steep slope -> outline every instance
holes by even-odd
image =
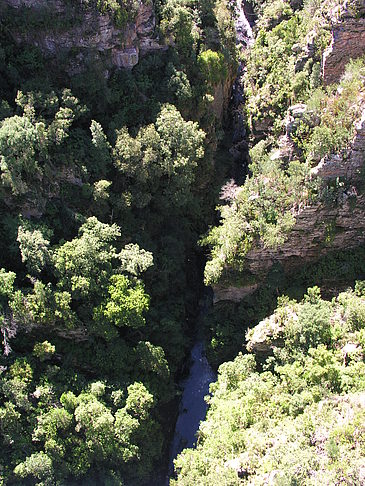
[[[176,460],[177,480],[172,484],[188,486],[192,484],[207,485],[216,483],[231,485],[293,484],[304,485],[331,484],[363,484],[365,477],[364,446],[365,380],[364,346],[365,305],[361,282],[357,285],[357,292],[348,291],[329,302],[321,299],[318,288],[309,289],[303,301],[299,302],[282,299],[274,314],[247,333],[247,348],[250,352],[220,366],[217,384],[212,385],[207,420],[200,425],[198,444],[195,450],[185,450]],[[262,349],[266,343],[266,351],[271,350],[271,356],[262,363]]]
[[[0,322],[1,344],[0,367],[0,483],[5,485],[110,484],[144,485],[161,484],[167,467],[169,441],[177,411],[177,381],[183,371],[195,330],[202,282],[200,256],[195,242],[213,218],[213,202],[220,183],[214,160],[236,65],[232,15],[228,2],[96,0],[14,1],[0,2]]]
[[[322,249],[328,239],[328,226],[333,227],[335,234],[331,241],[332,249],[344,248],[362,243],[362,218],[354,217],[355,227],[344,221],[345,213],[351,220],[350,197],[352,210],[363,212],[361,193],[362,187],[362,168],[364,156],[364,96],[363,69],[361,61],[349,68],[344,78],[326,92],[320,89],[320,78],[316,78],[319,65],[317,59],[322,53],[327,34],[326,30],[331,24],[324,24],[328,16],[333,15],[332,9],[316,12],[314,20],[308,18],[310,6],[294,13],[288,5],[280,14],[272,7],[267,7],[259,21],[256,43],[249,52],[245,77],[247,102],[255,145],[251,149],[251,174],[243,188],[222,191],[222,199],[227,198],[229,205],[221,207],[222,225],[211,232],[206,241],[213,245],[212,258],[206,269],[207,283],[215,283],[227,267],[244,268],[256,275],[266,274],[276,259],[290,270],[291,263],[299,265],[307,260],[320,257],[329,248]],[[362,15],[363,10],[350,11],[349,7],[340,17],[343,23],[355,21],[353,15]],[[339,73],[344,72],[349,53],[332,61]],[[352,44],[361,45],[362,28],[353,30]],[[272,27],[275,18],[266,17],[275,13],[282,16]],[[362,55],[361,47],[353,52],[353,59]],[[342,48],[332,44],[333,55]],[[285,70],[292,73],[293,79],[286,78]],[[254,78],[260,68],[260,79]],[[327,2],[327,8],[332,7],[333,2]],[[289,106],[294,100],[298,103]],[[281,49],[284,56],[279,57]],[[286,199],[283,191],[288,192]],[[363,22],[361,17],[356,22]]]
[[[160,43],[155,29],[156,21],[153,2],[149,0],[139,1],[122,2],[121,6],[116,2],[72,2],[56,0],[50,2],[46,0],[7,0],[3,3],[10,8],[4,10],[3,15],[8,15],[11,34],[18,43],[27,43],[38,47],[50,60],[64,56],[69,56],[67,71],[73,73],[81,70],[86,62],[103,60],[106,71],[105,75],[109,75],[108,70],[113,67],[132,69],[138,62],[140,57],[152,51],[168,48]],[[27,30],[19,29],[21,22],[21,17],[27,17],[29,21],[34,23],[33,28],[29,24]]]

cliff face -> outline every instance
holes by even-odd
[[[334,251],[354,248],[365,243],[365,196],[363,192],[363,176],[365,157],[365,103],[363,94],[359,94],[358,104],[362,109],[362,118],[355,123],[355,135],[348,149],[324,158],[312,169],[311,175],[314,179],[318,177],[330,185],[330,201],[297,208],[294,214],[296,221],[285,242],[277,248],[267,248],[259,240],[245,256],[243,272],[232,271],[227,267],[221,282],[214,286],[214,302],[225,301],[238,302],[255,291],[273,266],[278,263],[289,276],[307,262],[314,262]],[[332,36],[331,46],[325,51],[322,61],[322,71],[323,83],[327,85],[339,81],[349,60],[358,58],[365,55],[365,5],[361,0],[354,9],[354,2],[346,2],[332,12],[330,21]],[[281,138],[285,143],[280,144],[277,157],[284,160],[292,160],[295,153],[295,147],[290,137],[290,126],[286,126],[287,134]],[[290,109],[306,110],[305,104],[289,108],[288,120],[294,120]],[[245,283],[239,284],[240,278]]]
[[[350,59],[354,59],[363,56],[365,52],[365,4],[360,0],[355,8],[350,9],[346,2],[341,11],[340,7],[333,11],[331,16],[332,32],[332,43],[325,52],[323,58],[323,75],[324,83],[327,85],[338,81],[343,73],[345,65]]]
[[[365,107],[361,119],[356,125],[356,133],[350,148],[340,154],[336,154],[323,159],[312,171],[313,177],[319,177],[323,180],[331,181],[336,191],[331,202],[327,204],[321,203],[299,209],[296,215],[296,224],[290,232],[286,241],[278,249],[267,248],[261,243],[256,244],[245,257],[245,271],[249,272],[256,283],[240,287],[225,285],[215,285],[214,290],[214,302],[225,300],[237,302],[256,290],[260,281],[264,278],[275,263],[280,263],[285,272],[291,273],[301,266],[306,262],[314,261],[335,250],[355,248],[365,242],[365,195],[359,193],[363,182],[363,170],[365,159]],[[343,179],[341,183],[336,182],[339,178]]]
[[[257,244],[246,256],[245,270],[249,271],[258,281],[266,275],[274,263],[280,263],[285,272],[293,272],[305,262],[314,261],[334,250],[354,248],[365,242],[365,195],[359,194],[362,183],[362,172],[365,159],[365,108],[362,118],[356,125],[356,134],[349,150],[343,152],[324,159],[320,163],[312,172],[314,176],[333,182],[339,177],[344,179],[343,184],[334,185],[336,193],[334,200],[327,204],[321,203],[316,205],[301,208],[296,216],[296,223],[284,244],[276,249],[266,248],[261,244]],[[257,288],[253,285],[241,288],[220,286],[215,287],[215,301],[224,300],[238,301]]]
[[[51,57],[67,54],[78,49],[77,57],[71,62],[68,69],[70,73],[81,70],[85,60],[91,56],[97,59],[102,57],[106,67],[126,68],[130,69],[138,63],[140,57],[151,51],[167,48],[158,42],[159,40],[155,32],[156,20],[152,1],[140,0],[136,18],[122,27],[117,27],[109,14],[102,14],[92,7],[83,7],[83,1],[77,1],[70,5],[66,0],[5,0],[5,4],[14,9],[14,15],[18,15],[21,10],[28,9],[36,15],[46,9],[58,20],[68,14],[74,20],[67,26],[60,29],[51,25],[38,29],[30,29],[25,32],[12,31],[13,38],[19,43],[30,43],[40,48],[42,52]]]

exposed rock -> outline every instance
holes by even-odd
[[[295,157],[299,158],[302,154],[302,150],[297,146],[297,142],[295,139],[295,135],[298,128],[302,123],[312,129],[320,123],[320,119],[313,111],[309,110],[305,104],[297,104],[289,107],[286,117],[284,121],[285,125],[285,135],[279,138],[278,143],[279,148],[274,155],[273,153],[272,159],[276,159],[280,158],[284,161],[290,162]]]
[[[23,6],[28,7],[34,7],[38,8],[44,6],[46,2],[44,1],[46,0],[5,0],[7,4],[16,8],[18,8]],[[52,4],[52,6],[57,3],[56,1],[52,2],[53,1],[49,1],[48,4]]]
[[[235,286],[226,287],[219,285],[213,286],[213,290],[214,294],[213,301],[214,304],[220,301],[227,301],[239,302],[245,297],[251,294],[258,288],[257,283],[253,285],[249,285],[244,287],[233,287]]]
[[[88,57],[100,58],[102,56],[106,66],[131,69],[138,63],[140,55],[144,55],[149,52],[168,48],[161,44],[155,32],[156,23],[153,2],[141,0],[135,20],[122,27],[117,27],[109,14],[102,15],[95,9],[82,7],[82,1],[76,2],[71,6],[64,0],[5,0],[6,4],[15,9],[26,7],[39,10],[47,8],[61,16],[73,9],[75,14],[81,15],[81,22],[76,22],[65,29],[48,28],[37,31],[22,32],[12,32],[13,36],[18,43],[30,43],[38,47],[47,55],[51,57],[56,57],[73,49],[79,49],[86,52],[70,62],[69,74],[80,71],[80,67]]]
[[[362,0],[357,8],[357,12],[352,10],[348,7],[346,1],[342,11],[338,12],[333,12],[332,17],[332,40],[331,44],[324,53],[322,62],[323,70],[323,80],[326,85],[334,83],[338,81],[344,72],[346,65],[350,59],[354,59],[365,55],[365,17],[365,7]]]
[[[313,30],[308,33],[306,37],[306,41],[304,49],[300,44],[295,44],[292,48],[293,53],[298,55],[295,65],[295,71],[296,73],[303,70],[307,62],[315,57],[317,32]]]
[[[275,262],[279,262],[287,273],[299,267],[306,261],[315,261],[334,250],[355,248],[365,242],[365,195],[360,193],[359,187],[362,183],[362,172],[365,160],[365,109],[361,119],[356,125],[356,133],[350,148],[342,153],[326,158],[312,171],[312,175],[318,176],[325,179],[336,179],[340,177],[345,179],[345,184],[338,187],[337,201],[330,204],[319,203],[315,205],[296,208],[296,224],[290,232],[286,241],[278,249],[265,248],[261,242],[252,248],[245,257],[246,261],[245,268],[257,277],[264,277]]]
[[[246,128],[246,120],[244,114],[245,95],[244,94],[244,78],[245,62],[239,62],[238,70],[231,90],[230,110],[231,116],[231,127],[233,135],[232,140],[232,145],[230,149],[230,153],[233,158],[233,164],[232,175],[237,182],[243,182],[246,173],[248,162],[248,148]],[[238,51],[243,52],[254,42],[253,27],[256,20],[256,16],[253,10],[251,2],[243,0],[238,0],[235,6],[235,19],[236,41]]]
[[[280,160],[285,163],[289,163],[294,158],[297,153],[297,149],[291,138],[287,135],[283,135],[285,136],[280,136],[277,142],[278,144],[278,149],[271,153],[270,158],[272,160]]]
[[[131,47],[124,49],[112,49],[112,57],[113,63],[116,67],[121,68],[132,68],[138,64],[139,56],[139,52],[136,47]]]
[[[228,112],[228,106],[235,76],[233,72],[230,72],[226,78],[221,82],[214,87],[214,99],[212,103],[212,110],[215,116],[219,120],[223,120]]]
[[[343,178],[349,181],[356,182],[361,179],[362,168],[364,164],[365,152],[365,108],[361,119],[355,124],[356,134],[352,143],[352,149],[349,155],[347,153],[341,154],[336,154],[323,158],[317,166],[310,171],[313,176],[321,177],[323,179],[330,179]]]
[[[80,327],[73,329],[69,330],[71,329],[64,330],[66,329],[58,328],[56,327],[54,330],[57,336],[61,337],[67,340],[71,340],[75,342],[81,342],[86,341],[90,339],[90,335],[87,329],[88,328]]]
[[[289,2],[292,9],[295,10],[302,8],[303,4],[303,0],[290,0],[290,2]]]
[[[256,138],[260,138],[265,137],[271,126],[272,120],[268,117],[259,120],[255,120],[253,123],[253,132]]]
[[[284,327],[283,323],[287,320],[297,320],[297,315],[293,312],[289,315],[285,315],[285,320],[281,319],[279,315],[275,313],[262,321],[247,333],[247,350],[265,358],[272,354],[274,348],[282,347],[284,343],[283,338]]]
[[[304,117],[307,111],[307,105],[305,104],[297,104],[290,107],[289,107],[287,116],[285,120],[285,124],[286,134],[288,136],[290,136],[293,131],[295,130],[298,125],[298,124]]]
[[[237,43],[239,44],[241,48],[245,48],[249,46],[253,43],[253,37],[254,39],[252,28],[253,24],[252,20],[254,16],[252,8],[248,2],[243,0],[237,1],[235,6],[236,12],[235,26]]]
[[[353,354],[362,350],[361,349],[356,343],[347,343],[341,350],[344,355],[345,356]]]
[[[297,217],[295,226],[291,231],[286,242],[277,249],[266,248],[262,245],[258,246],[250,251],[246,257],[246,268],[252,273],[258,276],[262,276],[266,274],[275,262],[280,262],[286,272],[290,272],[299,267],[306,261],[314,261],[334,250],[356,247],[365,242],[365,196],[358,196],[356,200],[356,205],[353,209],[348,199],[340,207],[331,207],[320,204],[303,208]]]

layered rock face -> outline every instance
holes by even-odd
[[[316,176],[328,181],[333,181],[337,196],[335,200],[328,204],[321,203],[313,206],[301,208],[296,216],[296,224],[290,233],[286,242],[276,250],[267,248],[262,245],[254,248],[246,255],[246,268],[255,275],[260,276],[267,273],[275,261],[280,263],[286,272],[302,265],[304,261],[315,260],[334,250],[356,247],[365,241],[365,195],[359,195],[362,179],[362,172],[365,160],[365,108],[362,118],[356,125],[356,134],[349,150],[323,159],[320,163],[311,173]],[[344,178],[344,183],[336,183],[337,178]]]
[[[325,255],[334,251],[354,248],[365,243],[365,195],[361,194],[364,183],[365,151],[365,103],[362,95],[358,101],[363,107],[362,116],[355,126],[355,135],[349,149],[325,158],[311,171],[313,177],[318,177],[329,183],[332,188],[332,200],[326,204],[322,203],[298,208],[295,215],[296,223],[283,244],[277,248],[266,248],[259,240],[246,255],[244,269],[242,276],[245,283],[239,284],[242,272],[235,272],[227,267],[225,276],[220,284],[214,286],[214,302],[225,301],[238,302],[255,291],[273,266],[277,262],[288,275],[307,262],[315,262]],[[345,1],[332,12],[330,20],[332,35],[332,45],[325,51],[322,62],[322,73],[324,85],[328,85],[339,81],[349,60],[365,56],[365,4],[363,0],[356,2]],[[299,104],[289,108],[287,120],[286,135],[280,136],[278,152],[272,156],[284,160],[292,160],[297,148],[291,139],[291,128],[296,125],[304,114],[308,114],[306,105]],[[255,129],[264,133],[268,128],[265,124]],[[309,47],[305,61],[312,57]],[[312,120],[314,127],[318,123]]]
[[[313,177],[318,177],[331,183],[334,191],[332,200],[328,203],[319,203],[315,205],[299,208],[296,215],[296,223],[290,232],[285,242],[278,249],[266,248],[260,241],[245,255],[245,271],[251,275],[251,281],[248,285],[237,286],[222,284],[214,286],[214,303],[225,300],[235,302],[239,301],[255,291],[258,287],[258,283],[262,281],[274,264],[279,263],[287,274],[292,273],[306,262],[315,261],[327,254],[336,250],[355,248],[365,242],[365,195],[360,193],[360,189],[363,184],[363,173],[365,165],[365,106],[360,120],[356,123],[356,132],[352,143],[349,149],[337,154],[324,158],[312,171]]]
[[[25,33],[15,31],[11,33],[18,43],[30,43],[38,47],[46,54],[52,57],[78,49],[77,61],[70,64],[69,71],[74,72],[80,71],[85,60],[91,55],[98,57],[103,57],[106,67],[113,67],[132,69],[138,62],[140,57],[151,51],[168,48],[161,44],[155,34],[155,14],[152,1],[146,0],[140,0],[139,6],[136,17],[133,22],[129,22],[123,27],[117,27],[109,14],[101,14],[94,8],[83,7],[83,2],[79,0],[70,6],[65,0],[5,0],[6,4],[15,9],[20,9],[26,7],[34,10],[36,14],[42,10],[47,9],[60,18],[72,9],[74,17],[79,16],[81,21],[72,22],[70,26],[60,30],[52,27],[42,29],[35,31],[30,30]]]
[[[247,296],[254,292],[258,288],[258,284],[252,284],[254,285],[249,285],[242,287],[226,287],[223,285],[215,285],[214,288],[213,305],[220,301],[224,301],[239,302]]]
[[[365,3],[361,0],[355,10],[349,10],[345,3],[344,7],[342,11],[334,11],[331,18],[332,24],[332,42],[329,48],[325,52],[323,58],[323,75],[324,83],[327,85],[338,81],[343,73],[345,66],[350,59],[354,59],[365,55]]]

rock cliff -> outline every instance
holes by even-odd
[[[245,265],[244,270],[251,276],[249,285],[241,286],[235,286],[222,284],[214,287],[214,302],[225,300],[237,302],[256,290],[257,286],[252,283],[262,281],[274,264],[279,263],[286,273],[292,273],[306,262],[315,261],[332,251],[357,247],[365,242],[365,195],[360,193],[363,182],[363,171],[365,159],[365,106],[361,119],[356,124],[356,132],[350,148],[332,156],[323,159],[312,171],[313,177],[319,177],[331,183],[333,191],[331,201],[327,203],[319,203],[315,205],[298,208],[296,216],[296,224],[290,232],[286,241],[276,249],[267,248],[260,241],[245,255]]]
[[[337,154],[324,158],[312,171],[312,175],[321,179],[334,182],[334,198],[329,204],[321,203],[299,209],[296,215],[296,223],[285,243],[276,250],[266,248],[262,245],[258,246],[250,251],[246,257],[246,268],[255,275],[265,274],[271,267],[274,262],[280,262],[287,272],[305,261],[317,259],[331,251],[339,249],[356,247],[365,241],[365,196],[360,191],[363,181],[363,168],[365,160],[365,107],[361,119],[355,124],[356,132],[352,143],[349,149]]]
[[[64,0],[4,0],[6,5],[14,11],[14,15],[33,13],[35,17],[48,14],[52,21],[33,29],[31,27],[24,31],[13,29],[11,34],[18,43],[30,43],[40,48],[42,52],[52,58],[71,54],[68,68],[69,74],[82,70],[84,62],[91,58],[102,58],[106,68],[114,67],[132,69],[138,62],[140,57],[151,51],[168,48],[161,44],[155,31],[156,22],[153,4],[151,0],[139,0],[139,5],[135,19],[127,23],[122,27],[118,27],[109,13],[101,14],[94,6],[87,6],[80,0],[71,4]],[[70,22],[60,22],[67,15],[71,18]],[[104,74],[108,76],[108,71]]]
[[[343,73],[345,66],[350,59],[354,59],[365,55],[365,3],[361,0],[355,6],[349,7],[348,2],[344,2],[344,5],[338,7],[331,12],[331,28],[332,40],[331,44],[325,52],[323,58],[323,75],[324,83],[327,85],[338,81]]]
[[[225,301],[238,302],[255,291],[273,266],[277,263],[289,275],[305,263],[317,261],[326,254],[339,250],[354,248],[365,243],[365,196],[363,192],[363,177],[365,157],[365,102],[362,94],[357,101],[362,108],[362,116],[355,126],[355,136],[349,148],[323,158],[311,172],[312,178],[320,178],[329,184],[331,195],[327,203],[323,202],[297,208],[293,213],[296,219],[296,223],[284,243],[277,248],[268,248],[258,241],[246,255],[243,269],[239,272],[226,268],[219,284],[214,286],[214,302]],[[328,85],[339,81],[349,60],[358,58],[365,55],[365,4],[362,0],[357,2],[343,2],[330,12],[329,25],[331,29],[332,39],[331,45],[325,50],[322,61],[323,84]],[[298,156],[295,145],[291,139],[291,128],[297,124],[306,109],[306,105],[298,104],[288,109],[286,135],[280,137],[277,152],[274,157],[289,161]],[[264,126],[259,129],[266,133],[268,127]],[[312,120],[314,127],[318,123]],[[310,51],[306,59],[311,56]]]

